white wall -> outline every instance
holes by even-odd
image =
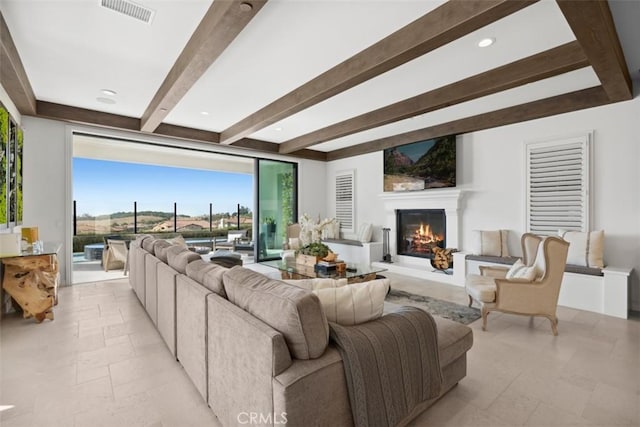
[[[511,229],[509,246],[512,251],[519,255],[519,236],[525,229],[524,193],[525,179],[524,142],[572,134],[582,131],[594,130],[592,204],[591,229],[605,229],[605,263],[612,266],[633,267],[631,296],[633,309],[640,309],[640,129],[637,124],[640,117],[640,96],[633,100],[596,108],[463,135],[457,139],[458,165],[457,179],[458,187],[464,190],[460,227],[462,250],[470,248],[471,229]],[[378,196],[382,191],[382,152],[331,162],[327,166],[327,197],[328,215],[334,215],[334,172],[345,169],[356,169],[356,211],[357,221],[372,221],[378,229],[386,225]]]
[[[102,134],[110,134],[118,137],[177,145],[211,149],[211,145],[187,142],[118,131],[106,131],[100,128],[95,128],[24,116],[22,119],[24,131],[24,224],[38,226],[41,240],[60,242],[64,244],[59,257],[62,284],[70,283],[67,268],[71,252],[71,191],[68,173],[72,153],[69,136],[73,129]],[[325,217],[324,195],[325,191],[325,164],[321,162],[274,155],[258,154],[262,157],[299,162],[299,212],[317,213]],[[257,153],[220,146],[219,152],[233,152],[250,156],[258,156]]]

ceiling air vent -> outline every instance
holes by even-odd
[[[126,0],[101,0],[101,5],[104,7],[134,18],[149,24],[153,17],[155,11]]]

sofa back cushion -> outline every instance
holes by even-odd
[[[155,256],[165,263],[167,263],[166,252],[166,248],[170,247],[171,245],[170,243],[162,239],[156,239],[153,244],[153,252]],[[162,253],[163,251],[164,259],[160,257],[160,256],[161,251]]]
[[[152,254],[154,254],[153,250],[153,246],[156,240],[154,237],[150,236],[142,240],[142,248],[146,250],[148,252]]]
[[[318,358],[323,354],[328,344],[329,330],[328,323],[318,297],[307,290],[272,279],[251,270],[236,266],[224,274],[223,279],[224,287],[229,301],[258,318],[282,334],[293,357],[302,360]]]
[[[221,296],[226,297],[224,292],[223,279],[222,280],[223,275],[228,269],[217,264],[205,261],[201,259],[189,263],[186,267],[186,275],[203,286]]]
[[[174,245],[167,250],[167,258],[169,266],[171,267],[181,274],[185,274],[186,270],[186,265],[193,261],[201,260],[201,256],[181,246]]]

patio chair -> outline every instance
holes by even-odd
[[[103,264],[105,272],[115,269],[122,269],[125,276],[128,272],[128,249],[125,240],[117,240],[107,239],[107,245],[104,250],[105,256],[104,254]]]

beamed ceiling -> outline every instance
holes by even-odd
[[[341,159],[433,137],[470,132],[633,99],[632,78],[638,79],[640,2],[621,0],[604,1],[434,0],[214,0],[136,0],[137,4],[153,11],[149,24],[101,6],[102,0],[4,0],[0,3],[1,83],[22,115],[69,121],[320,160]],[[477,44],[483,38],[495,39],[493,45],[481,49]]]

